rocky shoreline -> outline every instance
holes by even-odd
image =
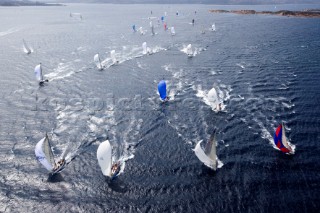
[[[320,9],[310,9],[312,10],[296,11],[281,10],[279,11],[264,11],[246,10],[210,10],[210,12],[217,13],[225,13],[244,14],[248,14],[252,15],[255,14],[274,15],[284,16],[303,17],[316,17],[320,18]]]

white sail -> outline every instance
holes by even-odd
[[[48,171],[52,171],[55,164],[53,155],[49,141],[48,137],[46,136],[38,142],[35,148],[35,154],[37,159]]]
[[[172,25],[171,30],[171,35],[175,35],[175,29]]]
[[[207,98],[209,102],[212,107],[213,111],[214,110],[220,111],[221,109],[219,105],[220,102],[219,101],[217,93],[215,88],[212,88],[208,93]]]
[[[139,27],[139,31],[141,35],[144,35],[144,31],[142,27]]]
[[[200,161],[210,168],[214,170],[216,170],[217,166],[216,168],[217,161],[215,158],[214,161],[211,157],[207,156],[201,147],[202,140],[198,142],[194,150],[193,150]]]
[[[42,82],[43,81],[43,77],[42,73],[41,62],[40,64],[36,66],[34,71],[36,78],[39,82]]]
[[[24,52],[28,54],[30,54],[32,51],[31,50],[24,39],[23,40],[23,44]]]
[[[150,21],[151,34],[154,35],[155,35],[154,28],[152,21]]]
[[[143,50],[143,54],[147,54],[147,43],[145,42],[143,42],[142,46]]]
[[[111,58],[113,62],[113,64],[119,63],[118,62],[115,55],[115,50],[112,50],[110,53]]]
[[[97,55],[94,55],[94,61],[99,70],[103,69],[102,68],[102,65],[100,59],[99,54],[95,54]]]
[[[106,140],[100,144],[97,150],[97,157],[99,165],[103,174],[104,175],[110,177],[111,177],[112,157],[112,148],[108,140]]]
[[[212,28],[211,29],[212,31],[216,31],[215,24],[212,24]]]
[[[193,54],[193,53],[191,44],[190,43],[187,47],[186,52],[189,57],[194,55]]]

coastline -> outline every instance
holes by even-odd
[[[6,7],[11,7],[28,6],[66,6],[66,5],[58,3],[44,3],[36,1],[37,2],[29,1],[0,1],[0,8],[1,6]]]
[[[292,17],[299,17],[316,18],[320,18],[320,9],[309,9],[311,10],[295,11],[283,10],[272,12],[274,11],[261,11],[261,12],[253,10],[209,10],[210,12],[215,13],[231,13],[245,15],[253,15],[257,14],[268,15],[274,15]]]

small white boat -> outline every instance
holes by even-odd
[[[41,86],[45,83],[43,82],[48,82],[48,79],[45,79],[45,81],[42,73],[42,67],[40,62],[35,68],[34,71],[36,78],[38,81],[40,86]]]
[[[216,31],[215,22],[213,25],[212,23],[211,31]]]
[[[32,52],[31,48],[27,45],[26,41],[23,39],[23,47],[24,51],[26,54],[30,54]]]
[[[147,48],[147,43],[145,42],[144,41],[142,45],[143,53],[144,55],[149,54],[149,55],[153,53],[152,52],[150,48],[148,46]]]
[[[274,142],[277,148],[284,153],[289,154],[294,154],[295,152],[295,146],[291,144],[288,140],[286,136],[285,129],[285,127],[283,123],[277,127],[274,137]]]
[[[104,175],[108,177],[112,180],[113,179],[119,175],[121,170],[124,165],[124,162],[122,161],[114,161],[112,157],[112,147],[109,141],[107,140],[100,144],[97,150],[97,155],[98,163],[100,167],[103,174]]]
[[[103,69],[103,67],[101,63],[101,61],[99,55],[100,54],[96,54],[95,56],[94,54],[94,61],[98,69],[101,70]]]

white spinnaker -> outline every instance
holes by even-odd
[[[216,168],[216,160],[217,159],[213,160],[208,156],[205,153],[201,147],[202,140],[198,142],[194,150],[193,150],[200,161],[210,168],[214,170],[216,170],[217,166]]]
[[[101,61],[100,60],[99,54],[95,54],[97,55],[94,55],[94,61],[96,65],[98,68],[98,69],[102,69]]]
[[[110,53],[111,58],[114,64],[118,62],[117,61],[115,54],[115,50],[112,50]]]
[[[24,52],[28,54],[30,54],[32,51],[31,50],[24,39],[23,40],[23,44]]]
[[[97,157],[99,165],[103,174],[104,175],[110,177],[111,177],[112,158],[112,148],[108,140],[106,140],[100,144],[97,150]]]
[[[192,46],[190,43],[187,47],[186,52],[188,56],[192,56],[193,54],[192,50]]]
[[[35,148],[35,154],[37,159],[48,171],[52,171],[54,164],[54,162],[52,165],[52,160],[53,156],[52,153],[51,148],[48,142],[48,138],[46,137],[44,137],[38,142]],[[51,154],[48,154],[48,152],[51,152]],[[48,146],[47,147],[47,148],[44,147]],[[50,151],[48,150],[49,148],[50,150]]]
[[[143,50],[143,54],[147,54],[147,43],[145,42],[143,42],[142,46]]]
[[[175,35],[175,29],[172,25],[171,30],[171,35]]]
[[[43,81],[43,77],[42,72],[41,64],[40,64],[36,66],[34,72],[37,80],[39,81]]]

